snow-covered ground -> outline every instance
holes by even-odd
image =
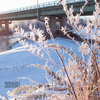
[[[94,38],[95,33],[95,29],[93,27],[92,29],[92,33],[94,34],[89,33],[88,35],[88,32],[85,30],[82,32],[81,33],[85,39],[93,39],[94,41],[95,36]],[[72,32],[75,34],[79,35],[79,33],[75,30],[73,28]],[[99,36],[100,32],[100,28],[98,28],[97,32],[97,36]],[[91,35],[92,35],[92,36],[91,37]]]
[[[30,84],[29,80],[18,79],[18,77],[27,77],[37,82],[44,83],[48,82],[47,81],[45,77],[46,74],[44,70],[36,68],[37,67],[26,67],[30,64],[32,63],[34,64],[38,64],[36,63],[43,65],[45,65],[46,60],[45,62],[44,60],[37,57],[33,55],[29,52],[25,50],[23,46],[19,43],[18,43],[12,47],[14,48],[12,49],[11,50],[0,53],[0,94],[1,96],[5,96],[7,99],[7,91],[11,91],[15,88],[5,88],[5,82],[20,82],[20,85]],[[55,42],[58,42],[59,45],[61,45],[65,46],[69,48],[74,48],[72,49],[77,55],[81,55],[80,54],[78,51],[78,45],[76,43],[69,39],[57,38],[55,38]],[[61,65],[57,56],[55,53],[55,51],[51,50],[50,49],[51,56],[58,65],[61,66]],[[55,72],[58,68],[55,67],[51,70],[55,70]],[[50,40],[48,40],[48,43],[52,43],[52,41]],[[37,45],[37,43],[34,43],[34,45]],[[66,58],[68,58],[68,55],[66,55]]]

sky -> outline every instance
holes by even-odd
[[[37,4],[37,0],[1,0],[0,5],[0,12],[10,10],[11,9],[23,7],[32,5]],[[56,0],[38,0],[38,3],[42,3],[47,2],[54,1]]]

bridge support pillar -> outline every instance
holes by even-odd
[[[68,18],[64,17],[57,17],[59,18],[52,16],[47,17],[49,18],[49,26],[53,35],[57,34],[56,33],[56,23],[59,22],[59,28],[61,31],[61,27],[64,27],[67,20],[66,19]],[[46,29],[44,26],[44,33],[47,34]]]
[[[5,30],[9,31],[9,21],[5,21]]]
[[[61,19],[60,17],[60,21],[59,25],[60,31],[62,27],[64,27],[67,20],[66,17],[62,17]]]
[[[52,17],[51,15],[49,24],[51,29],[52,34],[55,34],[56,30],[56,17]]]
[[[49,18],[49,26],[51,30],[52,34],[55,34],[56,30],[56,17],[51,16],[47,17]],[[44,33],[47,34],[46,27],[44,27]]]
[[[2,22],[0,22],[0,31],[2,31]]]

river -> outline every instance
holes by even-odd
[[[8,36],[0,36],[0,52],[4,52],[2,51],[6,50],[7,47],[11,45],[17,41],[19,40],[17,39],[22,37],[19,35],[17,35],[13,33],[12,35]],[[9,47],[9,49],[10,49],[10,48]]]
[[[8,49],[6,48],[8,47],[17,41],[18,41],[18,38],[23,38],[23,37],[17,34],[13,33],[12,35],[8,36],[0,36],[0,52],[2,52]],[[29,31],[24,32],[28,34],[31,32]],[[44,31],[42,29],[42,33],[44,33]],[[12,48],[7,48],[10,49]]]

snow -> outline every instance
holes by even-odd
[[[88,34],[88,33],[85,29],[82,33],[81,31],[82,36],[86,39],[90,39],[94,40],[95,39],[94,35],[95,37],[95,29],[93,27],[91,30],[93,34],[92,33],[92,37],[91,38],[91,33]],[[79,33],[75,30],[73,28],[72,32],[75,34],[79,35]],[[98,28],[97,32],[97,36],[99,36],[100,32],[100,28]],[[87,38],[87,36],[88,36],[88,37]]]
[[[20,82],[20,86],[27,84],[27,85],[30,84],[29,80],[18,79],[18,77],[27,77],[37,82],[42,83],[46,83],[47,81],[45,76],[46,74],[44,70],[36,68],[37,67],[27,67],[28,65],[33,63],[34,64],[38,64],[36,63],[43,65],[45,65],[46,60],[45,62],[42,58],[41,60],[40,58],[33,55],[29,52],[25,50],[23,46],[19,43],[17,43],[17,44],[13,46],[13,49],[0,53],[0,94],[1,96],[5,96],[7,99],[7,91],[11,91],[15,88],[5,88],[5,82]],[[69,39],[59,38],[55,38],[55,42],[59,44],[59,45],[66,46],[68,48],[74,48],[72,49],[77,55],[81,55],[80,54],[78,51],[78,45],[76,43]],[[60,62],[57,55],[56,55],[55,51],[50,49],[50,52],[51,56],[58,65],[61,66]],[[53,68],[51,69],[55,71],[59,69],[57,67],[53,67],[55,68]],[[52,43],[51,39],[47,41],[49,42],[47,43]],[[66,58],[70,57],[67,54],[66,53]],[[34,43],[32,44],[37,45],[37,43]]]

